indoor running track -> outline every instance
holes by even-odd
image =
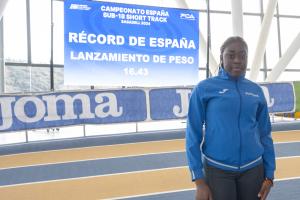
[[[56,141],[15,145],[0,147],[0,200],[7,200],[69,200],[127,199],[132,200],[168,199],[177,200],[194,200],[194,186],[190,179],[190,175],[186,165],[184,146],[184,131],[170,131],[170,132],[131,134],[120,136],[99,137],[74,140]],[[277,168],[275,184],[268,199],[273,200],[300,200],[300,131],[285,131],[273,132],[273,139],[275,144]]]

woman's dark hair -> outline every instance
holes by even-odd
[[[220,48],[220,61],[219,68],[222,67],[223,63],[222,64],[222,59],[225,48],[230,44],[234,42],[240,42],[245,48],[248,53],[248,46],[244,39],[242,37],[236,36],[232,36],[234,37],[230,37],[226,39]]]

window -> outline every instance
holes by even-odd
[[[248,68],[250,69],[252,65],[254,56],[256,50],[257,42],[259,37],[259,33],[261,26],[261,20],[259,16],[250,16],[246,15],[245,17],[244,15],[244,29],[243,34],[244,32],[244,38],[246,41],[248,45]],[[261,68],[263,68],[263,65],[261,65]]]
[[[229,11],[231,11],[231,0],[210,0],[210,9],[213,10]]]
[[[197,1],[193,0],[186,0],[187,4],[188,4],[190,9],[199,9],[197,10],[202,9],[206,9],[207,7],[206,0],[195,0]]]
[[[64,6],[63,2],[58,1],[54,1],[53,4],[53,14],[54,12],[53,19],[54,23],[53,38],[53,57],[54,63],[63,65],[64,61]]]
[[[283,72],[282,72],[277,81],[300,81],[299,71],[297,74],[294,72],[285,71]]]
[[[278,39],[277,24],[277,20],[274,16],[272,22],[270,29],[267,41],[266,49],[267,67],[268,68],[273,68],[279,60],[279,46]]]
[[[64,88],[64,69],[62,68],[54,68],[54,88],[57,90],[63,90]]]
[[[232,36],[232,24],[231,15],[227,14],[225,14],[211,13],[210,18],[211,16],[211,45],[213,54],[218,64],[219,60],[220,50],[220,47],[225,40],[230,36]]]
[[[243,12],[256,13],[260,13],[260,0],[245,0],[247,1],[242,1],[243,7]]]
[[[5,92],[10,93],[29,92],[31,91],[31,69],[30,67],[22,66],[6,66],[5,73]]]
[[[51,41],[50,32],[51,34],[51,22],[50,18],[51,16],[50,5],[51,1],[31,0],[30,3],[31,30],[32,62],[35,63],[50,63]]]
[[[300,52],[298,49],[298,51],[291,60],[287,67],[287,69],[300,69]],[[297,76],[300,77],[299,73]]]
[[[51,53],[51,37],[50,33],[51,29],[51,0],[29,0],[30,7],[27,9],[26,5],[26,1],[10,0],[7,5],[5,10],[3,19],[4,33],[4,54],[6,63],[5,72],[5,76],[6,92],[46,91],[50,89],[50,70],[49,66]],[[219,49],[224,40],[228,37],[232,35],[232,23],[231,14],[218,13],[231,11],[231,0],[210,0],[211,16],[211,45],[213,54],[217,63],[219,63]],[[300,23],[299,0],[278,0],[280,19],[280,26],[282,55],[286,51],[299,32],[300,28]],[[265,11],[270,0],[248,0],[243,2],[243,13],[254,13],[254,15],[243,15],[244,31],[244,37],[248,44],[249,49],[248,60],[248,69],[252,64],[254,55],[256,48],[261,26],[261,18],[259,17],[261,1]],[[53,42],[53,57],[55,66],[63,66],[64,60],[64,1],[53,0],[53,19],[54,23]],[[186,3],[180,0],[145,1],[135,0],[118,0],[117,2],[124,3],[150,5],[155,6],[185,8],[187,6],[192,9],[201,9],[205,10],[207,6],[206,0],[186,0]],[[267,43],[266,50],[267,68],[271,69],[275,66],[279,59],[279,49],[277,23],[276,17],[274,17],[272,23]],[[299,50],[288,65],[286,69],[295,71],[286,71],[280,78],[280,80],[290,80],[291,76],[300,77],[300,52]],[[54,68],[54,75],[55,89],[68,89],[68,87],[63,85],[63,78],[64,68]],[[199,21],[201,34],[207,41],[207,12],[200,12],[200,17]],[[200,51],[199,66],[203,70],[199,71],[199,79],[204,79],[206,75],[204,68],[206,68],[206,52],[202,53]],[[261,71],[259,75],[259,80],[263,80],[265,74]],[[27,40],[27,32],[30,32],[30,41]],[[30,19],[27,18],[27,10],[31,11],[30,12]],[[27,22],[30,20],[30,28],[28,31]],[[109,2],[116,2],[115,0],[106,0]],[[36,68],[36,64],[42,64]],[[263,69],[263,63],[260,68]],[[31,56],[29,60],[27,56]],[[86,89],[90,87],[82,87]],[[31,67],[33,62],[34,67]]]
[[[282,18],[280,19],[281,33],[282,49],[282,53],[283,55],[288,48],[299,33],[300,27],[300,18]],[[300,69],[300,59],[299,54],[300,56],[299,49],[298,52],[294,57],[289,64],[288,63],[287,69]]]
[[[49,91],[50,89],[50,71],[49,67],[31,67],[31,91],[34,92],[38,92]]]
[[[279,13],[285,15],[296,15],[300,16],[300,1],[298,0],[278,0],[279,9]]]
[[[4,53],[6,62],[16,62],[27,63],[27,44],[26,11],[26,1],[11,0],[7,4],[3,17],[4,35]]]

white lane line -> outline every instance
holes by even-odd
[[[52,162],[44,163],[29,165],[21,165],[12,167],[8,167],[0,168],[0,170],[8,169],[12,169],[30,167],[40,166],[49,165],[62,164],[67,163],[65,164],[72,163],[81,162],[98,160],[111,159],[125,158],[128,157],[143,156],[160,154],[175,153],[181,153],[185,152],[185,149],[177,151],[159,152],[154,153],[138,154],[132,154],[121,156],[108,157],[98,158],[85,159],[79,160],[64,161],[58,162]],[[123,146],[134,144],[153,143],[159,143],[171,141],[181,141],[185,139],[171,139],[169,140],[148,141],[142,142],[133,143],[115,144],[109,145],[97,146],[81,147],[69,149],[60,149],[55,150],[43,151],[24,153],[16,154],[4,155],[0,156],[0,161],[2,157],[7,157],[16,155],[29,154],[34,154],[48,152],[65,151],[69,151],[76,150],[93,148],[97,147],[116,146],[114,147]],[[289,142],[275,142],[274,145],[279,144],[287,144],[296,143],[300,142],[300,141],[293,141]],[[289,157],[277,157],[277,159],[282,159],[287,158],[298,157],[296,156],[291,156]]]
[[[4,155],[0,155],[0,159],[2,157],[9,156],[27,154],[31,154],[47,152],[65,151],[81,149],[85,149],[99,147],[118,146],[128,145],[133,144],[154,143],[165,142],[165,141],[169,141],[186,140],[183,138],[181,139],[165,139],[154,141],[146,141],[125,143],[119,144],[97,145],[85,147],[81,147],[69,148],[61,149],[45,150],[30,152],[17,153],[13,154]],[[124,133],[126,134],[109,135],[105,135],[97,137],[90,137],[99,139],[101,137],[112,137],[130,135],[138,135],[147,134],[145,133]],[[272,132],[272,134],[276,133],[287,132],[299,132],[300,135],[300,130],[289,130],[287,131],[278,131]],[[23,143],[19,144],[15,144],[5,145],[6,146],[18,146],[27,145]],[[60,142],[64,141],[68,141],[73,139],[75,138],[65,138],[67,139],[63,139],[59,140]],[[44,143],[50,143],[54,141],[52,141],[41,141]],[[77,138],[75,139],[81,140],[86,139],[88,138]],[[40,143],[38,142],[32,142],[32,144],[35,143]],[[296,142],[300,142],[300,141],[296,141]],[[177,132],[176,129],[175,132]],[[293,141],[290,142],[293,143]]]
[[[141,173],[148,172],[162,171],[166,170],[177,169],[184,169],[188,167],[186,166],[180,166],[176,167],[162,168],[156,169],[142,170],[126,172],[118,173],[107,174],[90,176],[79,177],[73,178],[59,179],[44,181],[39,181],[26,183],[14,184],[8,185],[4,185],[0,186],[0,188],[12,187],[16,186],[27,185],[39,184],[43,183],[47,183],[63,181],[76,180],[84,179],[95,178],[111,176],[115,176],[129,174]]]
[[[125,158],[129,158],[141,156],[155,155],[160,154],[166,154],[179,153],[183,153],[186,151],[168,151],[166,152],[158,152],[154,153],[138,154],[130,154],[122,156],[108,157],[99,158],[95,158],[79,160],[66,161],[58,162],[53,162],[45,163],[30,165],[26,165],[11,167],[4,168],[0,168],[0,170],[13,169],[24,168],[29,167],[42,166],[49,165],[64,164],[77,163],[88,161],[106,160],[113,159]],[[1,161],[1,156],[0,159]]]
[[[175,151],[157,152],[153,153],[137,154],[132,154],[121,156],[110,157],[96,158],[87,159],[79,160],[64,161],[58,162],[54,162],[44,163],[29,165],[23,165],[11,167],[8,167],[0,168],[0,170],[14,169],[30,167],[43,166],[49,165],[64,164],[77,163],[89,161],[106,160],[112,159],[129,158],[141,156],[155,155],[162,154],[182,153],[186,152],[184,151],[186,150],[178,150],[180,151]],[[300,157],[300,155],[298,156],[292,156],[276,157],[276,159],[281,159],[296,158]],[[1,161],[1,156],[0,159]],[[300,154],[300,151],[299,152]]]
[[[136,142],[127,143],[117,144],[103,145],[99,145],[83,147],[68,148],[62,149],[46,150],[30,152],[19,153],[4,155],[0,155],[0,160],[2,156],[3,157],[6,157],[18,155],[31,154],[35,154],[49,152],[66,151],[78,150],[85,149],[92,149],[97,147],[101,148],[102,147],[107,147],[114,146],[114,147],[130,145],[138,144],[151,143],[161,143],[171,141],[176,141],[185,140],[183,139],[167,139],[165,140],[150,141]]]
[[[300,140],[295,140],[297,141],[293,141],[279,142],[274,142],[274,145],[279,144],[287,144],[296,143],[300,143]]]
[[[276,157],[276,160],[286,159],[295,158],[300,158],[300,154],[299,156],[286,156],[280,157]]]
[[[39,184],[43,183],[47,183],[63,181],[76,180],[85,179],[102,177],[111,176],[115,176],[127,174],[131,174],[149,172],[162,171],[166,170],[179,169],[188,169],[188,167],[186,166],[180,166],[176,167],[162,168],[157,169],[141,170],[126,172],[117,173],[98,175],[90,176],[78,177],[74,178],[58,179],[46,181],[41,181],[24,183],[7,185],[0,186],[0,188],[12,187],[16,186],[27,185]],[[273,181],[281,181],[288,180],[299,179],[300,177],[291,177],[289,178],[276,179]],[[294,158],[296,157],[296,158],[300,157],[300,156],[291,156],[289,157],[282,157],[282,159]]]
[[[273,180],[276,182],[286,181],[291,180],[293,180],[300,179],[300,176],[296,177],[284,178],[278,179]]]

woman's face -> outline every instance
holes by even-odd
[[[236,78],[245,73],[247,66],[247,50],[244,45],[240,42],[238,41],[237,41],[230,43],[224,50],[223,55],[221,55],[221,59],[223,62],[223,66],[226,71],[233,77]]]

